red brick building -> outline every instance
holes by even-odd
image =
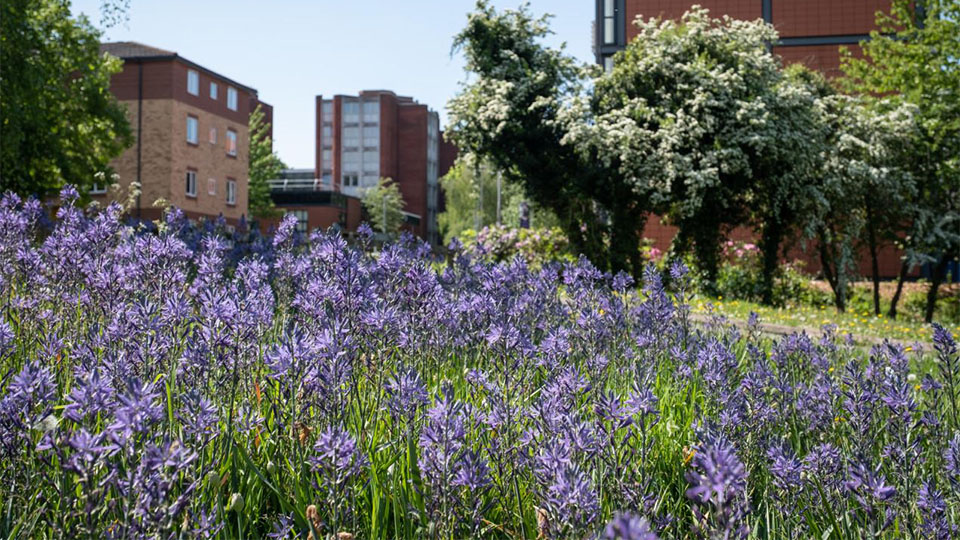
[[[337,95],[330,98],[316,96],[316,176],[323,187],[350,197],[361,197],[364,190],[376,186],[380,178],[389,178],[398,184],[405,203],[404,212],[408,228],[422,238],[432,243],[439,242],[437,219],[439,208],[439,177],[447,171],[441,169],[441,137],[438,114],[410,97],[400,96],[389,90],[366,90],[355,96]],[[445,163],[453,161],[444,155]]]
[[[256,90],[188,60],[174,52],[133,42],[102,43],[101,50],[123,59],[123,69],[111,78],[111,91],[125,106],[136,142],[111,164],[118,175],[121,187],[127,187],[135,181],[141,184],[141,195],[133,212],[135,216],[145,219],[157,219],[163,211],[153,203],[160,200],[181,208],[191,219],[224,217],[234,225],[247,213],[248,183],[249,116],[258,105],[262,107],[267,121],[272,123],[272,106],[260,101]],[[95,199],[107,200],[114,196],[101,184],[91,192]]]
[[[624,49],[626,43],[636,36],[637,30],[632,23],[637,16],[645,17],[678,18],[693,5],[698,4],[708,9],[713,16],[729,15],[734,18],[746,20],[761,19],[773,25],[781,37],[772,49],[788,63],[801,63],[830,75],[836,75],[840,64],[839,47],[843,45],[854,47],[869,36],[869,32],[875,28],[875,13],[889,9],[891,0],[596,0],[595,51],[597,63],[610,66],[614,52]]]

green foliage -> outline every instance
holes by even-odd
[[[460,238],[465,250],[478,259],[493,262],[510,262],[518,256],[535,269],[548,262],[563,261],[571,262],[575,260],[569,249],[569,241],[559,227],[524,229],[493,225],[477,231],[471,229],[464,231]]]
[[[440,181],[445,197],[445,211],[438,216],[438,222],[445,242],[461,236],[469,229],[475,230],[488,226],[497,224],[497,188],[498,172],[487,162],[471,154],[467,154],[460,157],[451,169]],[[520,227],[520,206],[526,200],[521,183],[501,177],[501,210],[500,223],[508,227]],[[536,226],[549,228],[557,225],[557,221],[550,211],[528,202]]]
[[[725,299],[755,302],[762,302],[764,298],[763,254],[755,244],[729,241],[723,244],[721,256],[722,260],[716,282],[716,293]],[[824,295],[810,286],[810,276],[804,274],[802,262],[797,261],[790,263],[782,263],[778,265],[774,278],[771,299],[767,304],[776,307],[786,307],[799,304],[818,306],[824,304]]]
[[[906,208],[908,214],[904,244],[910,263],[937,262],[942,269],[948,260],[960,257],[960,119],[960,4],[954,0],[894,0],[889,13],[877,13],[878,30],[871,33],[871,40],[862,43],[863,56],[859,59],[847,50],[842,66],[846,76],[843,81],[845,88],[863,95],[878,96],[915,107],[918,128],[913,151],[904,164],[916,179],[917,189]],[[931,318],[941,275],[935,275],[929,295],[927,318]]]
[[[636,21],[638,35],[614,60],[614,70],[596,79],[591,102],[577,101],[565,116],[570,133],[566,141],[597,154],[598,158],[612,165],[630,182],[634,200],[642,206],[645,199],[679,228],[675,252],[694,250],[708,282],[715,280],[719,261],[719,244],[726,229],[751,223],[766,236],[775,262],[781,240],[797,214],[794,204],[807,186],[817,157],[816,137],[809,136],[817,128],[811,92],[784,75],[778,59],[766,47],[777,35],[772,26],[763,23],[711,18],[706,9],[694,8],[677,21],[653,19]]]
[[[381,178],[376,187],[366,189],[363,193],[361,202],[366,216],[374,230],[390,236],[399,231],[404,221],[403,209],[404,203],[398,184],[394,183],[391,178]]]
[[[249,163],[249,212],[251,216],[259,218],[268,218],[280,216],[281,212],[276,209],[270,194],[269,180],[280,178],[281,173],[286,166],[272,148],[272,141],[269,134],[270,124],[266,123],[262,109],[259,105],[249,117],[249,134],[250,138]]]
[[[74,184],[84,194],[97,177],[111,177],[109,162],[131,144],[132,137],[124,109],[109,91],[111,75],[120,71],[122,65],[119,59],[100,53],[100,34],[84,16],[71,17],[69,2],[65,0],[5,0],[0,7],[0,64],[4,73],[0,80],[0,131],[0,189],[45,197],[55,194],[64,183]]]
[[[531,201],[555,214],[575,250],[585,254],[601,267],[624,267],[625,257],[607,257],[605,237],[610,227],[600,216],[603,212],[599,205],[606,203],[607,210],[614,210],[611,186],[624,185],[600,163],[564,141],[568,127],[559,121],[561,111],[569,99],[580,92],[582,72],[571,57],[543,46],[541,39],[549,33],[546,17],[535,18],[525,6],[517,10],[495,11],[486,0],[481,0],[454,42],[454,49],[464,53],[468,78],[459,94],[448,102],[450,117],[447,133],[460,149],[488,160],[492,167],[504,173],[504,180],[522,185],[524,193]],[[622,208],[625,197],[617,201]]]

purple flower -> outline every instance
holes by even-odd
[[[745,538],[749,532],[747,517],[749,513],[749,504],[746,491],[746,473],[744,465],[737,456],[732,446],[723,439],[719,438],[699,446],[692,461],[692,468],[686,474],[687,481],[693,486],[686,491],[686,496],[698,505],[694,512],[696,520],[695,528],[711,537],[736,538]]]
[[[331,427],[321,432],[314,446],[314,455],[307,459],[314,469],[321,472],[327,480],[337,487],[345,482],[360,475],[368,463],[366,457],[361,453],[353,436],[342,428]]]
[[[411,421],[415,416],[417,410],[429,401],[426,388],[416,370],[412,368],[406,369],[400,368],[388,381],[384,387],[388,398],[387,406],[391,414],[395,418]]]
[[[609,523],[605,526],[603,537],[604,540],[657,540],[657,535],[651,531],[649,522],[645,518],[629,513],[619,513],[619,511]]]

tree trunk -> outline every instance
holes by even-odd
[[[934,315],[938,291],[939,287],[943,281],[949,259],[949,253],[944,253],[934,269],[931,278],[931,283],[928,291],[924,319],[926,323],[931,323]]]
[[[878,254],[878,245],[876,237],[875,224],[872,217],[872,210],[869,201],[866,205],[867,213],[867,223],[868,243],[871,259],[871,264],[873,287],[873,297],[874,301],[875,315],[881,315],[880,298],[880,284]]]
[[[841,268],[837,268],[835,273],[831,264],[830,256],[825,234],[821,232],[818,239],[818,244],[822,269],[827,280],[834,294],[834,300],[837,311],[841,313],[845,311],[845,287],[842,283]]]
[[[897,313],[897,305],[900,298],[905,280],[909,269],[908,263],[905,259],[902,263],[898,278],[897,286],[894,294],[891,300],[891,304],[888,313],[888,317],[892,319],[896,319]]]
[[[637,231],[643,228],[644,218],[628,207],[624,201],[618,205],[613,205],[610,235],[610,268],[612,272],[625,271],[631,274],[638,282],[642,275],[642,263],[640,259],[640,241]]]
[[[761,291],[762,299],[762,303],[769,306],[773,304],[773,298],[774,280],[779,260],[779,254],[780,244],[783,236],[781,224],[776,220],[770,220],[763,229],[760,245],[762,251],[763,259]]]

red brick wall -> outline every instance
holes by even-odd
[[[636,27],[632,23],[638,15],[646,19],[653,17],[661,17],[665,19],[678,19],[691,7],[698,4],[709,10],[712,16],[719,17],[725,14],[738,19],[749,20],[757,19],[762,17],[762,0],[626,0],[625,4],[626,18],[626,33],[628,42],[637,35]]]
[[[874,28],[875,12],[889,10],[891,0],[772,0],[772,22],[782,37],[867,34]]]
[[[396,96],[389,94],[381,94],[380,103],[380,177],[398,179],[398,141],[397,132],[398,126],[397,103]]]
[[[399,107],[397,116],[398,174],[394,179],[398,183],[405,202],[405,210],[420,216],[421,221],[415,232],[425,238],[427,229],[427,191],[426,176],[427,172],[426,155],[427,129],[427,107],[423,105],[404,105]]]

